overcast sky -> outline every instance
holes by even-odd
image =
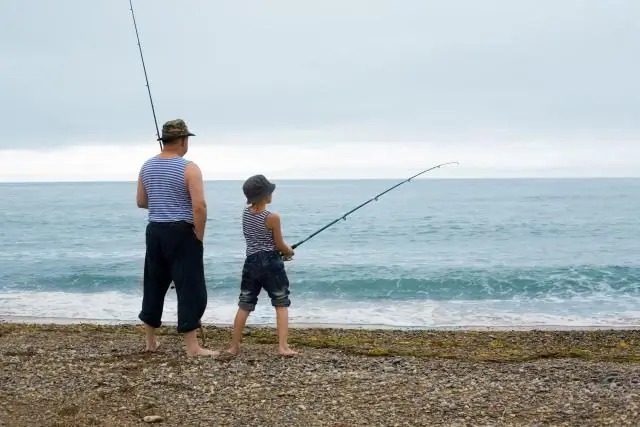
[[[134,0],[134,8],[159,123],[178,117],[184,118],[195,133],[188,156],[203,167],[206,179],[242,178],[261,171],[276,178],[365,177],[399,177],[444,161],[459,160],[460,167],[438,171],[436,176],[640,176],[640,1],[634,0],[400,0],[245,0],[221,1]],[[0,111],[4,123],[0,145],[0,180],[136,179],[141,160],[156,153],[155,130],[127,0],[6,1],[0,15]]]

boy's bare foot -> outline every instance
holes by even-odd
[[[278,354],[282,356],[290,356],[288,357],[300,355],[302,353],[292,350],[291,348],[285,347],[287,348],[279,348],[278,350]]]
[[[219,355],[220,353],[221,352],[202,348],[197,348],[199,349],[191,350],[187,350],[187,356],[191,357],[202,356],[211,356],[215,357]]]
[[[160,346],[160,342],[159,342],[155,339],[151,342],[148,341],[146,345],[145,352],[156,352]]]

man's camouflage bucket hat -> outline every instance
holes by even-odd
[[[168,121],[163,125],[162,130],[162,136],[158,139],[159,141],[164,140],[172,139],[187,136],[195,136],[195,134],[191,133],[183,119],[176,119],[174,120]]]

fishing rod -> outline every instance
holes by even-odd
[[[132,0],[129,0],[130,8],[138,46],[142,64],[145,79],[152,112],[158,140],[161,151],[162,149],[162,143],[160,139],[159,129],[155,112],[154,104],[153,102],[145,64],[140,40],[138,31],[133,7]],[[173,289],[174,285],[172,284],[171,288]]]
[[[143,70],[147,89],[152,112],[156,131],[156,134],[161,151],[162,149],[162,142],[160,138],[160,133],[151,92],[142,49],[138,30],[133,7],[132,0],[129,0],[130,8],[138,46]],[[175,285],[176,284],[172,283],[170,288],[175,289]],[[204,342],[204,331],[203,333],[203,344]]]
[[[323,231],[327,229],[341,220],[345,220],[348,216],[370,203],[378,200],[378,198],[387,193],[404,184],[425,173],[449,164],[460,164],[457,161],[449,162],[437,165],[422,171],[399,183],[387,189],[361,204],[319,229],[304,239],[296,243],[292,247],[293,250],[308,241]]]
[[[130,5],[130,9],[132,17],[137,40],[137,44],[139,49],[147,89],[150,102],[156,130],[156,133],[161,151],[162,149],[162,142],[160,139],[160,135],[154,105],[151,94],[150,87],[145,64],[142,49],[138,31],[133,8],[132,1],[133,0],[129,0]]]
[[[163,147],[161,139],[153,101],[151,93],[145,64],[140,40],[134,13],[132,2],[132,0],[129,0],[131,14],[135,31],[142,64],[143,69],[152,112],[158,141],[161,151]],[[203,325],[201,323],[199,326],[203,347],[205,345],[206,333]],[[170,288],[175,289],[175,284],[173,281]]]

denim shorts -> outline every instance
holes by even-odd
[[[242,270],[241,289],[238,306],[242,309],[248,311],[254,311],[258,300],[258,297],[263,287],[269,296],[272,306],[277,307],[288,307],[292,304],[289,298],[289,281],[285,270],[283,258],[278,252],[274,251],[264,252],[265,251],[252,254],[247,256]]]

